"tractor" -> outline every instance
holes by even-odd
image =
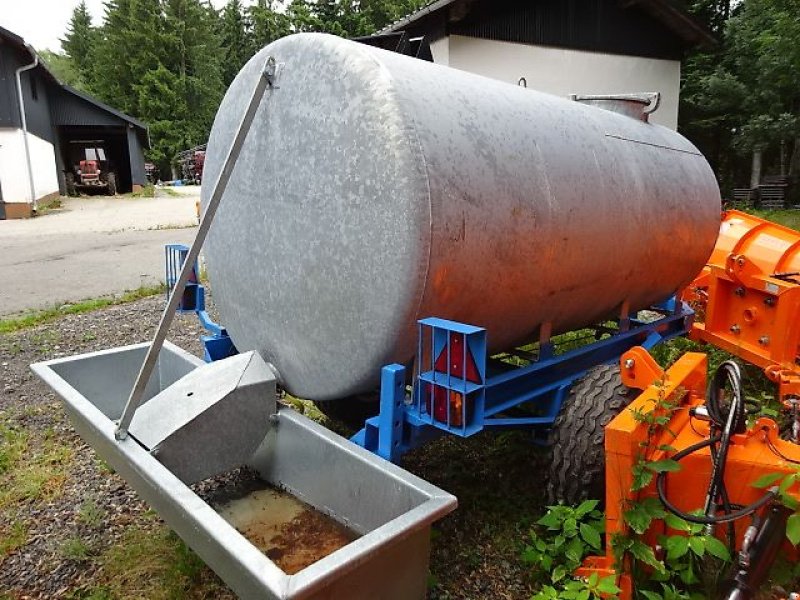
[[[69,167],[65,174],[66,191],[69,196],[77,196],[80,191],[101,191],[111,196],[116,195],[118,190],[118,179],[114,163],[108,159],[104,140],[82,140],[71,142],[69,157]]]

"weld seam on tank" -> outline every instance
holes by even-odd
[[[704,156],[699,152],[691,151],[664,145],[635,139],[608,133],[605,133],[606,137],[620,140],[643,145],[650,146],[671,151],[679,152],[696,156]]]

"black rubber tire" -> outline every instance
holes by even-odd
[[[622,382],[619,366],[603,365],[592,369],[582,378],[574,383],[555,421],[550,433],[551,452],[550,471],[546,489],[546,501],[549,506],[562,502],[571,506],[588,499],[598,499],[603,505],[605,497],[605,466],[604,427],[636,398],[637,392],[626,387]]]
[[[115,172],[110,172],[107,177],[107,186],[108,190],[107,192],[109,196],[115,196],[117,193],[117,180]]]
[[[330,418],[353,428],[361,429],[368,418],[377,416],[380,411],[379,393],[373,394],[361,394],[338,400],[326,401],[315,401],[314,404],[323,414]]]
[[[72,172],[67,172],[65,175],[65,185],[67,196],[74,197],[78,196],[78,193],[76,185],[75,176]]]

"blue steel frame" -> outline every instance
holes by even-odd
[[[691,327],[694,313],[686,304],[672,298],[654,309],[662,316],[649,322],[628,316],[617,320],[618,328],[608,337],[556,356],[552,341],[541,343],[537,359],[524,366],[494,370],[487,355],[486,331],[481,328],[441,319],[431,318],[419,321],[419,342],[411,393],[406,390],[406,367],[396,364],[384,366],[381,375],[380,414],[365,421],[365,427],[352,437],[352,441],[394,463],[406,452],[446,433],[468,437],[488,428],[531,428],[540,442],[552,425],[572,384],[594,366],[615,363],[630,347],[641,346],[650,349],[659,343],[686,334]],[[446,403],[445,418],[435,416],[438,389],[438,401]],[[524,404],[531,408],[525,415],[506,414]],[[453,414],[451,398],[455,398],[460,410]],[[445,371],[435,361],[447,357]],[[472,369],[466,367],[469,355],[474,361]]]
[[[238,353],[225,328],[212,320],[206,309],[205,296],[205,288],[200,282],[198,274],[198,265],[195,263],[184,293],[176,312],[181,313],[195,312],[201,324],[210,334],[199,336],[204,348],[204,358],[206,362],[211,362],[232,356]],[[167,244],[165,248],[165,279],[167,290],[167,299],[178,278],[189,249],[186,245],[179,244]]]

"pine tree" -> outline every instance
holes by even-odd
[[[251,45],[250,54],[253,54],[271,42],[297,30],[290,27],[293,20],[292,13],[292,5],[284,12],[277,12],[271,0],[258,0],[256,4],[249,7],[248,11],[251,22]],[[301,4],[305,4],[304,0],[295,0]],[[308,14],[310,19],[310,11]]]
[[[181,143],[173,152],[205,142],[224,91],[219,36],[215,28],[217,17],[211,6],[198,0],[166,0],[164,25],[166,58],[164,65],[176,78],[176,86],[181,99],[182,106],[179,113],[173,115],[173,122],[180,131]]]
[[[132,93],[133,78],[131,74],[132,48],[127,35],[130,28],[131,18],[131,0],[109,0],[105,6],[104,22],[94,48],[92,63],[85,76],[91,92],[102,100],[120,110],[134,115],[135,102]]]
[[[251,46],[247,29],[247,20],[240,0],[229,0],[223,9],[221,15],[221,44],[224,54],[222,68],[223,83],[227,87],[251,55]]]
[[[84,0],[80,1],[73,11],[65,36],[61,41],[62,49],[72,61],[80,76],[84,77],[91,68],[94,48],[98,33],[92,24],[91,17]]]

